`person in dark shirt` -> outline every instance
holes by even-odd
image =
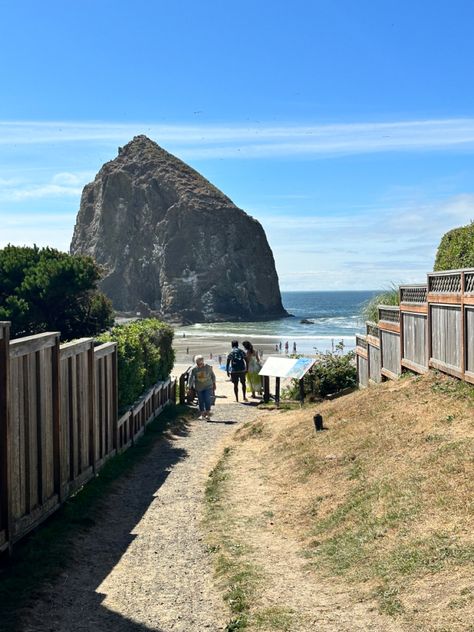
[[[242,389],[243,401],[247,402],[246,391],[246,383],[245,379],[247,368],[245,357],[245,352],[239,348],[237,339],[231,342],[232,348],[231,352],[227,355],[226,370],[227,376],[230,377],[233,384],[235,397],[237,402],[239,401],[238,392],[238,385],[240,381]]]

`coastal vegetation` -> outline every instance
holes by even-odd
[[[315,433],[310,410],[263,414],[238,429],[217,467],[211,472],[207,490],[207,524],[209,546],[215,561],[217,575],[231,610],[228,630],[261,630],[260,621],[274,615],[273,630],[310,630],[313,622],[336,610],[343,630],[351,623],[343,617],[358,612],[357,624],[379,630],[398,629],[433,632],[474,630],[474,590],[471,573],[474,558],[474,513],[472,501],[474,494],[474,387],[436,372],[421,376],[411,375],[357,392],[337,400],[318,404],[318,411],[323,415],[326,432]]]
[[[159,380],[167,379],[173,367],[174,361],[174,352],[172,346],[174,332],[171,326],[155,319],[145,319],[122,325],[118,325],[98,336],[97,341],[101,343],[110,342],[116,342],[118,354],[118,377],[119,409],[122,410],[129,406],[143,393],[151,386]]]
[[[362,316],[365,321],[378,322],[378,305],[392,305],[394,306],[399,305],[399,287],[393,283],[392,286],[376,295],[364,304],[362,308]]]
[[[323,398],[328,395],[342,391],[344,389],[357,386],[357,371],[355,363],[355,352],[351,351],[344,353],[343,345],[340,344],[336,346],[336,352],[331,352],[321,353],[317,355],[317,361],[305,375],[303,381],[305,396],[308,401],[312,401]],[[285,392],[285,397],[292,399],[299,399],[299,380],[293,379],[290,386]]]
[[[31,335],[46,331],[60,331],[63,340],[91,336],[103,331],[113,323],[113,310],[110,300],[96,288],[102,274],[101,268],[90,257],[69,255],[52,248],[24,247],[9,245],[0,251],[0,320],[11,320],[11,333],[14,337]]]
[[[469,225],[451,230],[443,236],[437,251],[434,267],[434,271],[440,271],[453,269],[470,268],[474,268],[474,222],[471,222]]]

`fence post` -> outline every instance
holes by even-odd
[[[60,384],[60,334],[58,333],[55,338],[55,342],[52,351],[51,362],[52,360],[52,404],[53,426],[53,448],[54,470],[54,489],[58,496],[58,499],[62,500],[61,495],[61,467],[63,455],[62,452],[62,436],[60,412],[60,401],[61,397]]]
[[[0,551],[7,549],[11,549],[11,536],[12,532],[11,527],[12,522],[10,488],[10,483],[11,479],[10,472],[11,463],[10,446],[10,391],[9,368],[10,364],[9,353],[9,346],[10,322],[0,322]]]
[[[184,373],[180,375],[179,380],[179,401],[180,405],[184,405],[185,403],[185,373]]]
[[[117,450],[119,445],[118,426],[118,345],[116,342],[112,358],[112,381],[113,379],[112,391],[113,403],[112,408],[113,422],[112,420],[113,436],[113,447]]]

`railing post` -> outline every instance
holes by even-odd
[[[10,322],[0,322],[0,551],[7,549],[11,549],[12,520],[10,486],[11,481],[10,424],[10,373],[9,346]]]
[[[60,334],[56,333],[55,342],[52,348],[51,363],[52,361],[52,399],[53,433],[53,447],[54,469],[54,489],[61,501],[61,480],[62,460],[63,456],[62,451],[62,436],[60,410],[60,401],[61,397],[60,382]]]
[[[180,375],[179,380],[179,401],[180,405],[184,405],[185,403],[185,374],[184,373]]]
[[[112,378],[113,382],[112,387],[112,395],[113,399],[112,410],[113,420],[112,418],[113,440],[113,447],[117,450],[119,442],[118,433],[118,346],[116,343],[112,357]]]

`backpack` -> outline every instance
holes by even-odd
[[[245,356],[244,352],[240,348],[235,348],[230,352],[231,360],[231,372],[241,372],[246,371],[246,367]]]

